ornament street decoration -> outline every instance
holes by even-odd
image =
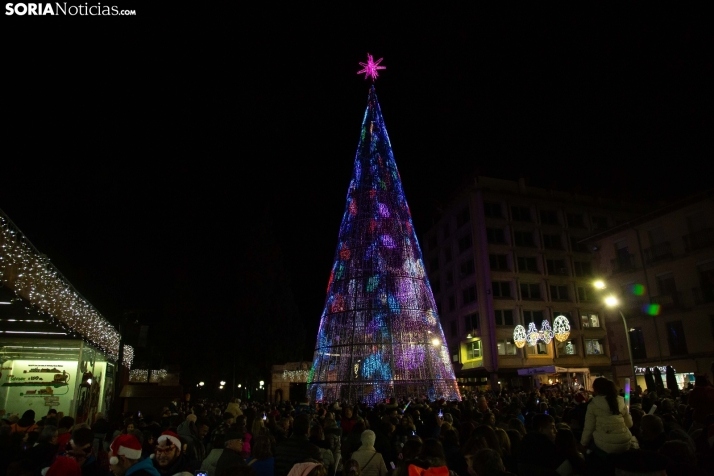
[[[416,235],[375,90],[373,85],[370,90],[337,243],[318,332],[312,367],[308,379],[308,394],[312,402],[335,401],[365,402],[375,404],[387,398],[427,397],[431,400],[461,400],[448,349]],[[376,78],[377,62],[370,66],[371,58],[364,71]]]
[[[371,77],[373,82],[378,76],[378,70],[383,70],[387,67],[379,65],[383,58],[379,58],[375,63],[372,56],[368,53],[368,59],[367,63],[359,62],[359,64],[364,68],[356,73],[359,74],[365,73],[365,80]]]
[[[570,334],[570,326],[567,317],[560,315],[555,318],[553,325],[553,330],[555,337],[559,342],[563,342],[567,340]]]
[[[565,316],[558,316],[555,321],[556,331],[552,330],[548,321],[543,319],[540,330],[536,328],[535,323],[530,322],[527,331],[522,325],[518,325],[514,328],[513,339],[515,344],[518,348],[522,348],[527,344],[530,346],[535,346],[539,340],[549,345],[554,336],[561,342],[567,339],[570,331],[570,327]],[[564,326],[562,320],[566,320]]]

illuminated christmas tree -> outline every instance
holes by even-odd
[[[308,380],[309,393],[312,401],[330,401],[341,399],[374,403],[393,396],[397,398],[427,396],[432,399],[461,399],[433,295],[424,267],[422,256],[373,84],[370,89],[338,240],[334,261],[327,288],[327,295],[318,333],[312,368]],[[380,60],[374,62],[370,55],[361,73],[376,78]]]

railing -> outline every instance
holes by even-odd
[[[612,274],[617,274],[632,271],[634,271],[636,268],[634,260],[634,255],[630,254],[629,255],[615,259],[611,260],[611,264]]]
[[[709,228],[701,230],[683,236],[685,247],[685,251],[689,252],[693,251],[714,245],[714,229]]]
[[[665,259],[673,258],[672,251],[670,242],[664,242],[662,243],[653,245],[653,246],[644,250],[645,258],[646,262],[649,264]]]
[[[696,305],[714,302],[714,288],[707,288],[694,287],[692,290],[694,298],[694,301]]]

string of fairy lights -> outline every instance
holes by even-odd
[[[62,328],[69,334],[76,334],[92,345],[103,351],[110,359],[117,361],[119,352],[120,334],[86,299],[81,296],[45,255],[41,254],[7,216],[0,209],[0,281],[14,291],[18,302],[27,301],[30,305],[25,308],[29,311],[33,308],[45,317],[48,322]],[[124,345],[123,365],[130,369],[133,359],[133,347]]]

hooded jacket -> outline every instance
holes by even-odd
[[[605,396],[595,396],[587,405],[584,428],[581,440],[581,445],[586,446],[593,440],[596,446],[605,452],[611,454],[619,454],[629,450],[631,445],[632,435],[629,430],[633,423],[632,419],[624,402],[624,398],[618,395],[617,399],[619,412],[616,416],[611,412]]]
[[[129,468],[125,474],[125,476],[160,476],[160,473],[154,467],[151,459],[147,458],[147,459],[140,461],[134,465]]]

